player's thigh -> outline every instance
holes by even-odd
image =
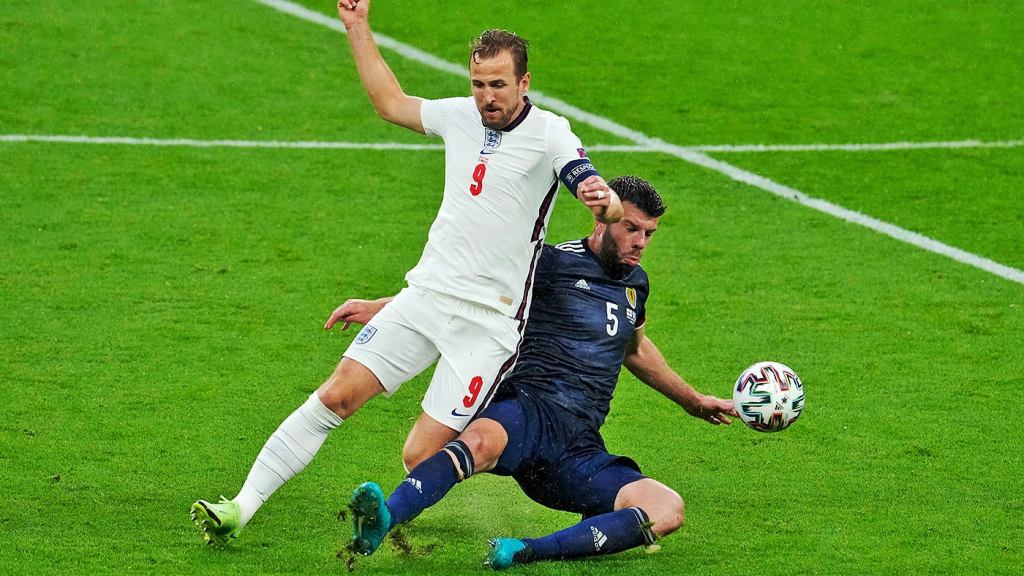
[[[431,308],[431,301],[418,290],[405,288],[363,328],[344,353],[344,357],[356,361],[376,377],[386,396],[393,394],[402,384],[425,370],[439,358],[439,351],[418,317]],[[340,383],[344,388],[345,384],[343,379]]]
[[[685,520],[684,502],[679,494],[669,487],[651,478],[642,478],[622,486],[615,499],[615,510],[634,507],[644,511],[653,524],[652,529],[657,536],[663,536],[679,528]]]
[[[611,454],[600,448],[565,457],[556,471],[558,482],[573,501],[574,505],[570,510],[588,517],[611,512],[616,509],[619,494],[623,487],[645,478],[635,463],[629,458]]]
[[[538,448],[541,440],[541,435],[536,412],[522,402],[520,398],[509,397],[494,401],[484,408],[480,414],[467,428],[464,434],[471,433],[466,440],[475,457],[477,473],[486,471],[505,476],[514,475],[525,465],[543,457]]]

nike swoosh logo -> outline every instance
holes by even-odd
[[[453,409],[451,413],[452,416],[461,417],[469,417],[469,414],[461,414],[456,411],[456,409]]]
[[[488,155],[496,153],[496,150],[488,150],[484,149],[486,150],[481,150],[480,153],[482,155]]]

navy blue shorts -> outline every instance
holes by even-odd
[[[589,424],[556,405],[536,400],[520,390],[515,397],[498,400],[489,405],[478,417],[497,421],[508,434],[509,441],[492,474],[512,476],[531,499],[550,508],[579,513],[586,517],[613,511],[616,496],[622,487],[645,477],[631,458],[609,454],[598,431]]]

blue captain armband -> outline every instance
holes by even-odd
[[[559,178],[573,195],[576,196],[578,185],[589,177],[595,175],[600,175],[588,158],[582,158],[571,161],[564,166],[559,175]]]

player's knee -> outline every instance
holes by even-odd
[[[360,407],[355,401],[351,391],[347,390],[340,382],[329,380],[317,391],[320,401],[329,409],[343,418],[348,417]]]
[[[407,445],[403,448],[402,457],[403,463],[407,473],[412,471],[417,466],[432,455],[437,453],[437,450],[428,451],[420,447],[415,447]]]
[[[671,492],[671,495],[664,498],[657,519],[652,519],[654,522],[653,530],[658,537],[662,537],[671,533],[679,529],[685,521],[685,504],[683,499],[676,492]]]
[[[478,471],[485,471],[491,469],[501,454],[504,447],[502,439],[488,434],[482,433],[478,430],[474,429],[468,429],[459,436],[459,440],[463,442],[469,449],[474,460]]]
[[[656,536],[660,537],[670,534],[681,527],[685,519],[685,507],[683,499],[672,489],[652,479],[645,479],[628,486],[620,493],[620,497],[617,501],[617,506],[635,506],[644,511],[651,523],[651,528]]]
[[[415,426],[413,430],[407,438],[402,450],[402,460],[407,472],[411,472],[414,468],[437,453],[442,448],[443,440],[434,439],[428,435],[418,434]]]
[[[485,457],[488,446],[488,439],[474,430],[467,430],[458,437],[469,449],[475,460]]]
[[[343,418],[347,418],[356,411],[371,398],[383,391],[374,375],[361,365],[354,363],[342,361],[332,374],[320,387],[317,391],[318,397],[325,406]]]

